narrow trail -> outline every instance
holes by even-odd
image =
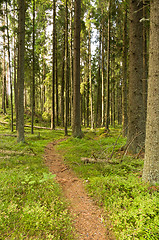
[[[49,143],[45,150],[45,162],[49,169],[53,174],[56,174],[56,178],[57,182],[61,185],[63,192],[64,196],[69,203],[69,211],[71,215],[74,220],[74,224],[76,231],[77,236],[76,239],[79,240],[113,240],[115,239],[109,230],[107,225],[106,227],[102,221],[102,211],[99,207],[95,205],[93,201],[87,194],[84,187],[82,180],[76,177],[74,172],[67,166],[64,163],[62,156],[55,150],[55,146],[60,142],[58,141],[53,143]]]

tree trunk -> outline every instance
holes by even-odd
[[[72,111],[73,107],[73,46],[72,42],[73,36],[72,31],[73,19],[72,21],[73,16],[72,18],[73,5],[73,1],[71,0],[70,13],[70,124],[72,127],[73,115]]]
[[[105,100],[104,102],[105,96],[105,86],[104,71],[104,21],[103,23],[104,19],[102,19],[102,126],[104,126],[105,122]]]
[[[18,110],[17,103],[18,101],[17,102],[18,98],[17,85],[17,52],[16,41],[16,37],[15,22],[16,24],[15,15],[15,0],[14,0],[13,4],[14,10],[13,9],[14,13],[14,101],[15,105],[16,121],[16,131],[17,129]]]
[[[93,98],[92,83],[91,68],[91,22],[90,22],[89,23],[89,27],[88,32],[89,36],[88,45],[88,57],[89,61],[88,59],[89,63],[88,65],[89,71],[89,75],[90,91],[90,97],[91,113],[91,129],[95,128],[94,127],[94,123],[93,108]],[[89,20],[90,21],[90,18]]]
[[[147,110],[147,92],[148,76],[148,61],[147,44],[147,30],[146,23],[144,20],[143,29],[143,96],[144,106],[145,118],[146,120]],[[146,5],[145,0],[143,0],[143,5],[144,3],[143,10],[143,19],[147,19],[147,9]]]
[[[5,51],[6,47],[6,44],[5,37],[6,39],[5,35],[5,31],[4,29],[3,36],[3,90],[2,105],[3,113],[6,114],[6,60],[5,62],[6,56],[5,58],[6,54],[6,49]],[[4,19],[3,26],[5,26],[5,14],[3,14],[4,16],[3,15]]]
[[[159,83],[159,66],[158,68],[159,60],[159,41],[158,43],[159,37],[159,19],[158,15],[159,5],[159,1],[157,0],[153,0],[150,4],[150,37],[149,60],[149,69],[148,92],[148,97],[147,112],[146,135],[145,152],[145,156],[143,174],[143,180],[150,183],[150,184],[154,184],[159,182],[159,126],[159,93],[158,89]]]
[[[42,69],[43,69],[42,72],[42,80],[41,95],[41,112],[42,114],[45,110],[45,85],[44,81],[46,76],[45,69],[45,55],[44,54],[45,54],[43,51],[43,56]]]
[[[74,137],[82,137],[81,126],[80,109],[80,29],[81,31],[80,23],[81,5],[81,0],[75,0],[75,13],[74,22],[75,26],[74,33],[74,90],[73,109],[73,129],[72,133]]]
[[[88,73],[87,78],[87,91],[86,95],[87,101],[86,99],[87,105],[87,127],[89,127],[89,112],[90,114],[89,107],[89,98],[90,88],[89,75]],[[89,65],[88,61],[86,61],[88,65]]]
[[[56,28],[55,30],[56,25],[55,21],[56,17],[56,0],[53,0],[53,48],[52,52],[53,50],[52,57],[52,106],[51,121],[51,129],[55,129],[55,63],[56,65],[55,58],[55,42]]]
[[[68,134],[68,126],[69,110],[69,69],[68,62],[69,64],[68,57],[68,0],[66,0],[65,19],[65,136],[69,135]]]
[[[65,32],[64,30],[64,35],[63,39],[64,37],[63,51],[63,55],[62,70],[61,85],[61,118],[62,126],[63,128],[65,124],[64,121],[64,84],[65,80],[64,82],[65,74]]]
[[[110,88],[109,90],[110,84],[110,38],[111,40],[110,35],[110,20],[111,14],[110,16],[111,5],[111,1],[109,0],[108,5],[108,12],[109,10],[108,15],[108,38],[107,53],[107,85],[106,92],[107,90],[106,97],[107,97],[106,102],[107,100],[106,105],[106,129],[109,129],[110,119]]]
[[[6,69],[7,67],[6,72],[6,107],[8,110],[9,106],[9,65],[7,61],[6,65]]]
[[[19,11],[19,50],[18,56],[19,54],[19,62],[18,60],[19,65],[18,70],[19,70],[18,77],[19,77],[18,84],[18,122],[17,137],[17,141],[20,142],[24,142],[24,61],[25,43],[25,0],[20,0],[18,1]]]
[[[101,28],[99,31],[99,57],[98,62],[99,66],[98,67],[98,76],[97,80],[98,78],[97,94],[97,108],[96,113],[97,111],[96,118],[96,126],[99,127],[101,126],[102,114],[102,98],[101,83]]]
[[[58,85],[58,72],[57,57],[57,32],[56,34],[56,40],[55,38],[56,42],[55,40],[56,44],[55,42],[56,48],[56,60],[55,58],[56,64],[56,125],[59,126],[59,101],[58,96],[59,92]]]
[[[143,15],[142,6],[142,2],[138,0],[130,0],[130,32],[129,49],[130,53],[129,64],[129,101],[128,124],[128,139],[127,137],[128,151],[131,153],[135,154],[143,147],[145,139],[145,124],[144,117],[143,94],[142,86],[143,70],[143,25],[140,21]]]
[[[31,134],[35,133],[34,132],[34,123],[35,107],[35,0],[33,0],[33,36],[32,51],[33,60],[32,65],[33,74],[32,79],[32,90],[31,88],[32,95],[31,110]]]
[[[111,124],[115,129],[115,84],[116,86],[115,79],[115,60],[114,56],[112,60],[111,75],[111,82],[110,84],[111,90],[110,94],[111,98],[110,103],[111,101],[111,112],[110,110],[111,114],[110,119]]]
[[[127,62],[128,46],[127,29],[127,5],[124,14],[124,21],[123,38],[123,63],[122,67],[123,73],[122,90],[122,132],[124,138],[127,134],[128,125],[127,108]]]
[[[7,41],[8,49],[8,60],[9,68],[9,72],[10,82],[9,80],[10,88],[10,93],[11,109],[11,132],[13,132],[13,97],[12,82],[12,73],[11,68],[10,53],[10,42],[9,31],[8,16],[8,5],[6,1],[6,10],[7,16],[6,14],[7,18],[7,37],[8,43]]]
[[[25,86],[24,87],[24,109],[27,109],[27,90]]]

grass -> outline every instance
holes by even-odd
[[[73,239],[73,229],[68,211],[67,210],[67,206],[63,199],[61,190],[55,180],[55,175],[50,174],[43,162],[44,147],[50,142],[63,137],[63,133],[60,131],[42,131],[38,130],[35,135],[31,135],[29,129],[26,130],[26,143],[17,143],[15,137],[8,136],[4,136],[1,134],[10,134],[10,133],[6,126],[0,126],[0,174],[0,239],[12,240],[14,239],[18,240],[25,239],[51,239],[58,240],[62,239],[64,240]]]
[[[120,133],[120,128],[114,129],[112,128],[107,135],[103,129],[101,129],[97,132],[86,132],[84,139],[76,139],[70,138],[66,141],[61,143],[58,148],[64,153],[66,163],[72,167],[79,177],[85,178],[85,184],[90,196],[92,196],[96,202],[106,210],[113,225],[113,229],[117,239],[142,239],[148,239],[155,240],[159,239],[159,216],[158,218],[159,209],[158,192],[156,191],[156,187],[152,188],[142,182],[141,177],[143,166],[143,159],[138,159],[133,156],[123,156],[119,149],[126,143],[126,139],[120,137],[118,141],[116,141]],[[81,161],[81,157],[92,157],[92,155],[105,159],[105,161],[101,163],[91,163],[85,164]],[[110,162],[109,158],[113,150],[114,149],[114,155]],[[117,144],[114,148],[115,143]]]
[[[102,129],[91,131],[87,130],[83,139],[73,138],[71,137],[60,143],[57,148],[61,151],[64,156],[66,162],[76,173],[80,177],[84,179],[86,188],[92,198],[96,201],[98,205],[104,208],[110,219],[117,239],[126,240],[144,239],[151,240],[155,240],[159,239],[159,219],[158,215],[159,211],[158,191],[156,186],[152,187],[145,184],[141,181],[141,177],[143,166],[143,159],[138,159],[133,156],[124,156],[120,150],[122,146],[126,143],[126,138],[118,137],[122,128],[118,127],[115,129],[111,128],[109,133]],[[49,174],[48,170],[44,164],[42,158],[47,143],[64,137],[63,131],[57,131],[37,130],[34,135],[30,135],[30,130],[26,128],[26,144],[16,143],[16,138],[7,136],[0,136],[0,150],[4,150],[0,155],[0,230],[1,234],[0,239],[8,239],[6,240],[19,239],[55,239],[69,240],[73,239],[73,230],[68,212],[66,204],[61,197],[61,191],[58,185],[55,181],[53,175]],[[81,161],[81,157],[92,157],[93,155],[103,159],[103,162],[85,164]],[[0,126],[0,134],[9,133],[8,126]],[[109,159],[112,153],[114,153],[111,160]],[[105,217],[105,223],[108,218]]]

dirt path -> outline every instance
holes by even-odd
[[[82,181],[76,177],[74,172],[65,165],[62,157],[55,149],[55,145],[57,145],[59,141],[51,143],[46,147],[45,152],[45,160],[46,164],[51,172],[56,175],[56,179],[62,187],[65,198],[69,200],[69,210],[74,220],[74,224],[77,234],[77,240],[113,240],[115,239],[109,231],[107,227],[102,223],[102,210],[96,206],[92,200],[88,196],[84,188],[84,185]]]

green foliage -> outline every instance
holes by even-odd
[[[92,196],[97,199],[100,204],[104,206],[112,212],[109,216],[111,220],[114,224],[114,228],[116,235],[119,239],[158,239],[158,232],[159,224],[158,213],[159,205],[158,200],[157,193],[149,194],[147,186],[142,185],[141,181],[134,177],[133,175],[129,174],[128,177],[115,176],[115,173],[111,176],[101,177],[96,177],[89,179],[89,183],[88,188]]]
[[[0,222],[0,230],[1,234],[0,239],[52,239],[56,240],[63,239],[73,239],[73,231],[68,211],[64,202],[61,197],[61,191],[58,185],[54,180],[55,176],[48,172],[48,170],[44,164],[42,158],[46,144],[54,140],[55,139],[62,138],[63,133],[59,132],[54,133],[51,131],[40,131],[40,137],[37,137],[37,133],[34,135],[29,134],[30,130],[26,129],[26,143],[16,143],[16,139],[13,137],[1,135],[0,142]],[[5,128],[5,126],[0,127],[0,134],[9,133]]]
[[[121,130],[119,128],[115,129],[111,129],[109,133],[104,129],[100,129],[96,132],[88,131],[83,139],[75,139],[71,138],[64,142],[62,142],[59,148],[62,149],[65,157],[65,161],[75,170],[78,175],[85,179],[86,187],[90,194],[99,205],[99,206],[103,206],[108,213],[110,219],[113,225],[113,229],[118,240],[119,239],[148,239],[157,240],[159,237],[158,233],[159,225],[159,219],[158,215],[159,209],[158,192],[150,189],[148,185],[144,185],[141,180],[141,173],[143,166],[143,160],[128,156],[123,157],[119,150],[125,143],[125,139],[121,137],[117,140]],[[91,163],[84,164],[81,160],[81,157],[92,157],[94,156],[102,158],[103,162]],[[110,154],[111,154],[115,143],[116,143],[113,158],[109,161]]]
[[[158,215],[159,209],[159,205],[157,187],[153,188],[142,183],[141,178],[141,174],[143,166],[143,159],[137,159],[132,156],[124,156],[120,149],[125,145],[126,139],[122,138],[120,134],[122,128],[118,127],[116,129],[112,128],[108,132],[103,128],[92,131],[88,129],[84,129],[85,135],[83,139],[69,137],[66,141],[61,142],[58,147],[64,155],[66,163],[81,177],[85,180],[85,185],[89,193],[100,206],[104,207],[111,221],[117,239],[141,239],[158,240],[159,219]],[[42,156],[44,153],[44,148],[47,144],[55,139],[63,138],[63,131],[49,131],[39,130],[33,135],[30,134],[30,129],[25,129],[26,143],[16,143],[15,137],[5,136],[1,136],[0,143],[0,148],[1,152],[0,159],[0,228],[2,239],[73,239],[71,222],[66,208],[66,204],[60,199],[61,192],[58,186],[54,179],[56,176],[49,173],[42,160]],[[95,158],[101,158],[102,162],[92,163],[85,163],[81,161],[81,157],[88,157]],[[0,127],[0,134],[10,133],[7,129],[7,124]],[[3,121],[9,121],[8,115]],[[114,150],[112,159],[109,158]]]
[[[44,121],[46,121],[50,122],[51,120],[51,115],[47,112],[43,112],[42,117]]]

